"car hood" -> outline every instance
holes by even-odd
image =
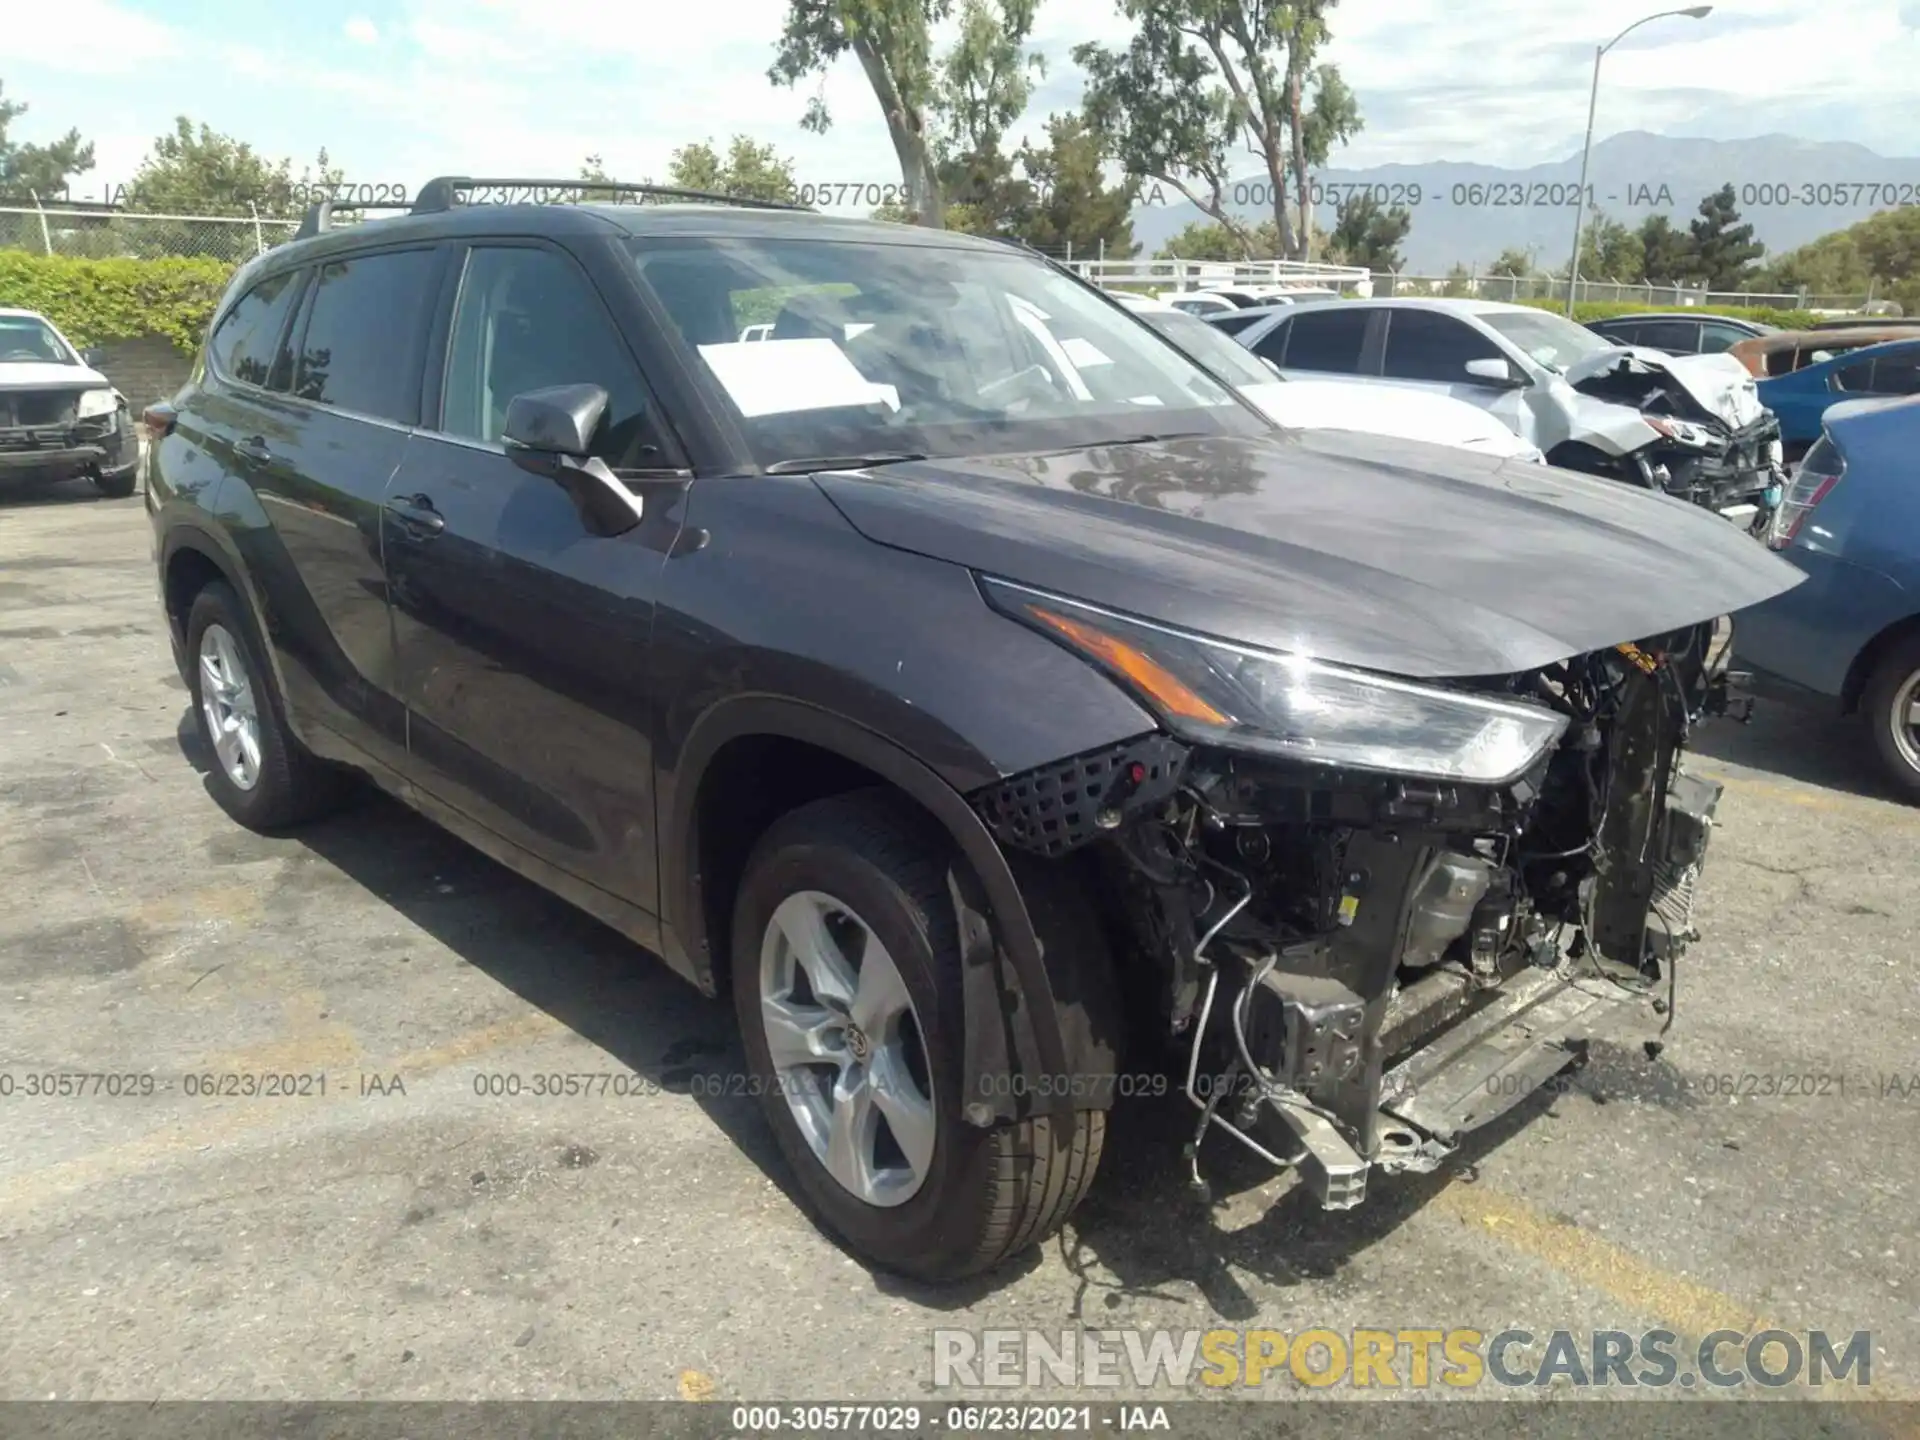
[[[1792,588],[1802,574],[1716,515],[1681,501],[1541,465],[1391,438],[1297,429],[1259,437],[1209,437],[1091,447],[1060,453],[932,461],[815,475],[815,482],[856,529],[874,541],[1199,632],[1415,678],[1504,675],[1730,613]]]
[[[1488,412],[1451,397],[1398,388],[1339,381],[1277,380],[1240,387],[1243,394],[1278,423],[1292,427],[1355,431],[1471,448],[1491,455],[1539,458],[1539,451]]]
[[[1563,377],[1578,390],[1611,374],[1626,360],[1637,361],[1651,370],[1671,378],[1693,401],[1732,430],[1740,430],[1760,420],[1766,412],[1758,394],[1756,380],[1743,363],[1727,354],[1673,356],[1638,346],[1623,346],[1594,354],[1569,366]]]
[[[110,388],[110,383],[104,375],[88,367],[48,362],[0,362],[0,390],[69,388],[73,389]]]

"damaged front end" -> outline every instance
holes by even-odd
[[[1759,401],[1755,382],[1737,362],[1723,356],[1670,357],[1620,348],[1569,372],[1568,379],[1582,396],[1634,409],[1646,427],[1639,437],[1627,441],[1616,426],[1604,425],[1571,437],[1611,458],[1618,477],[1713,510],[1763,535],[1785,491],[1784,453],[1778,421]]]
[[[1200,1113],[1190,1153],[1200,1191],[1199,1143],[1217,1126],[1276,1165],[1296,1167],[1325,1207],[1358,1205],[1370,1171],[1431,1170],[1470,1132],[1505,1112],[1572,1061],[1582,1040],[1639,1010],[1671,1016],[1674,965],[1693,937],[1693,895],[1721,787],[1681,768],[1688,731],[1699,718],[1744,706],[1728,671],[1732,624],[1712,620],[1493,680],[1415,684],[1211,641],[1030,592],[989,585],[996,605],[1095,660],[1155,703],[1170,730],[1009,780],[975,801],[1003,844],[1051,856],[1091,850],[1109,881],[1155,1015],[1178,1045],[1183,1089]]]

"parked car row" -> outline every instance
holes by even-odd
[[[1359,432],[1458,446],[1491,455],[1544,462],[1544,455],[1484,410],[1444,396],[1407,391],[1390,394],[1340,379],[1295,380],[1284,376],[1275,365],[1233,342],[1222,329],[1165,301],[1117,292],[1113,297],[1247,398],[1278,423],[1294,428]],[[1264,315],[1267,310],[1248,310],[1241,314]]]
[[[1761,402],[1753,377],[1723,355],[1673,355],[1622,346],[1560,316],[1534,307],[1459,299],[1382,299],[1303,304],[1272,313],[1232,337],[1288,374],[1338,375],[1388,391],[1409,389],[1444,395],[1483,409],[1544,453],[1549,463],[1672,494],[1740,521],[1756,534],[1764,533],[1786,481],[1778,424]]]
[[[1287,1166],[1325,1208],[1364,1204],[1372,1175],[1427,1171],[1560,1070],[1595,1030],[1660,1025],[1654,1002],[1693,934],[1692,899],[1721,787],[1685,769],[1688,736],[1736,703],[1727,617],[1792,589],[1802,573],[1697,504],[1475,447],[1273,424],[1261,375],[1027,252],[991,241],[755,204],[481,205],[461,197],[498,181],[433,181],[406,215],[306,233],[244,265],[219,304],[195,379],[148,415],[147,497],[166,624],[208,754],[211,795],[239,824],[277,830],[324,813],[349,769],[652,949],[706,993],[731,995],[760,1108],[810,1207],[868,1263],[938,1282],[984,1271],[1057,1229],[1096,1175],[1118,1076],[1156,1066],[1194,1108],[1193,1183],[1218,1137]],[[1583,414],[1581,384],[1662,390],[1669,410],[1587,397],[1668,438],[1752,397],[1616,351],[1586,370],[1562,330],[1453,310],[1470,352],[1392,308],[1301,305],[1276,365],[1391,407],[1381,358],[1409,352],[1511,394]],[[1351,374],[1298,362],[1351,346]],[[1358,319],[1359,334],[1316,333],[1328,313]]]

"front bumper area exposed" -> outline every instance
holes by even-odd
[[[1571,719],[1563,739],[1520,778],[1497,786],[1336,769],[1151,736],[1015,777],[973,798],[978,812],[1004,845],[1058,859],[1082,853],[1103,863],[1110,906],[1123,916],[1136,950],[1122,984],[1146,988],[1175,1048],[1183,1090],[1200,1115],[1188,1151],[1201,1194],[1200,1147],[1216,1127],[1277,1166],[1294,1168],[1326,1208],[1361,1204],[1370,1173],[1432,1170],[1470,1133],[1507,1112],[1577,1058],[1588,1039],[1670,1024],[1674,965],[1694,937],[1692,903],[1721,787],[1686,773],[1679,764],[1690,724],[1733,703],[1724,626],[1700,625],[1503,681],[1504,694],[1535,694]]]
[[[112,414],[56,424],[0,426],[0,480],[54,483],[84,475],[118,476],[137,466],[139,459],[137,437],[123,410]]]

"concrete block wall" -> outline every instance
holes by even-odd
[[[157,336],[143,336],[131,339],[105,342],[99,347],[105,352],[105,361],[97,367],[126,396],[130,409],[136,413],[154,401],[168,399],[184,384],[191,370],[194,356],[179,349],[168,338]]]

